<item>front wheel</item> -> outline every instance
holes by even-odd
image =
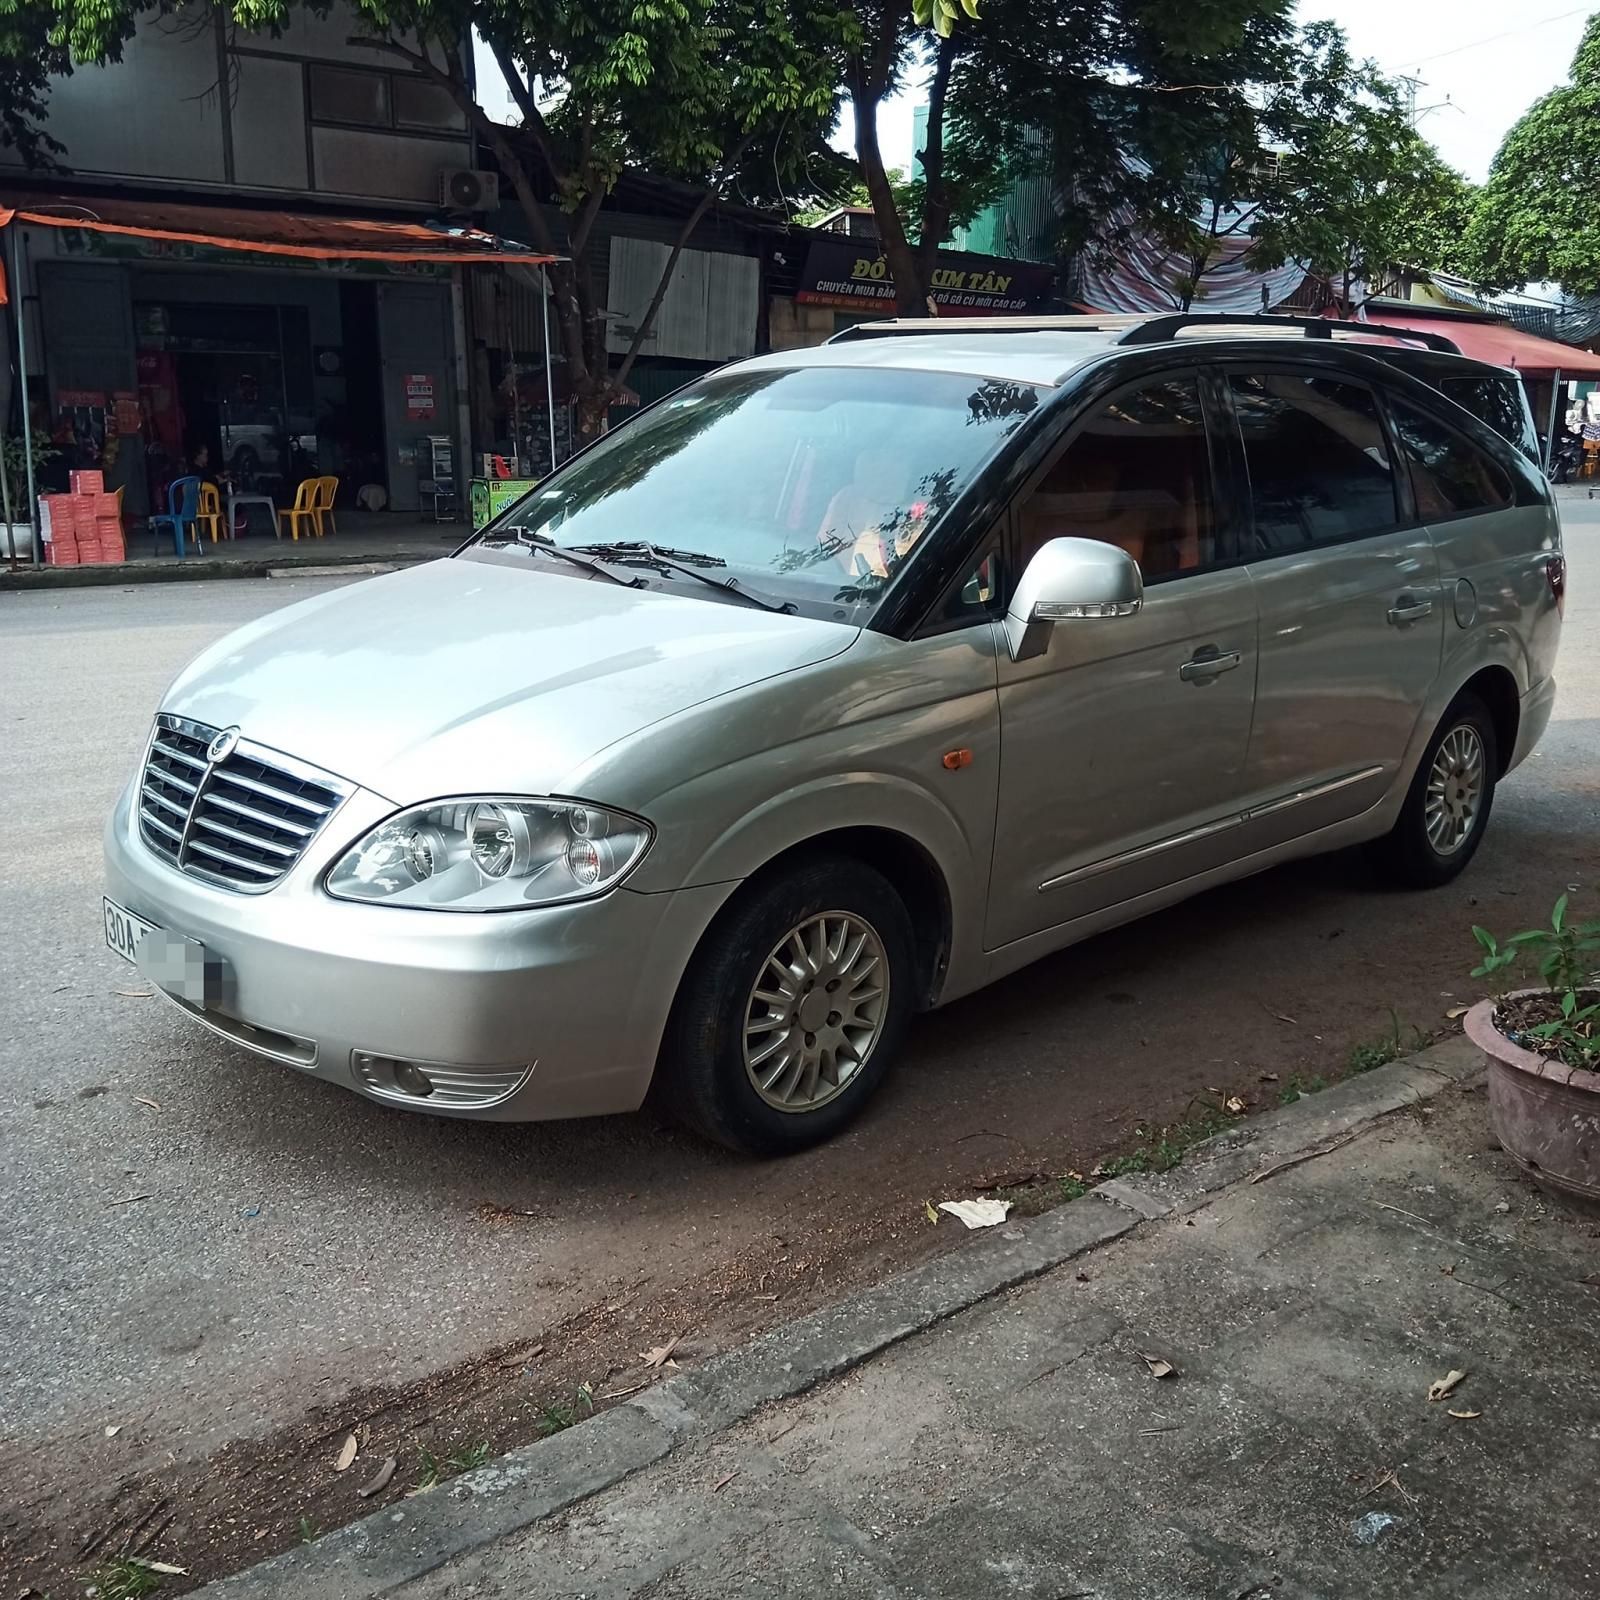
[[[883,875],[855,860],[829,857],[801,863],[749,889],[711,930],[692,961],[669,1020],[662,1056],[663,1087],[670,1108],[697,1132],[732,1148],[758,1156],[794,1152],[829,1138],[857,1115],[890,1068],[913,1008],[916,964],[913,930],[903,901]]]
[[[1479,847],[1492,807],[1499,764],[1498,742],[1494,722],[1485,704],[1474,695],[1464,693],[1449,708],[1425,751],[1402,810],[1392,831],[1372,848],[1381,870],[1403,886],[1423,888],[1442,886],[1463,871]]]

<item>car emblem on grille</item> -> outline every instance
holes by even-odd
[[[214,736],[207,747],[206,753],[208,761],[214,765],[226,759],[234,750],[240,740],[240,729],[236,726],[219,731]]]

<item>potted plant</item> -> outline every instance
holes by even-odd
[[[1594,973],[1600,962],[1600,922],[1577,924],[1567,920],[1568,900],[1565,894],[1555,903],[1549,927],[1519,932],[1502,945],[1483,927],[1472,928],[1484,956],[1472,975],[1497,979],[1524,961],[1536,963],[1543,987],[1503,992],[1474,1006],[1465,1017],[1465,1032],[1487,1057],[1491,1123],[1502,1147],[1545,1191],[1600,1210],[1600,989]]]
[[[28,477],[24,442],[20,437],[0,436],[0,473],[5,477],[0,496],[0,559],[13,555],[31,561],[33,556],[32,533],[28,518]],[[48,439],[35,437],[32,452],[35,476],[46,461],[54,457],[58,452]]]

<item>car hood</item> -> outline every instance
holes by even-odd
[[[248,738],[308,761],[399,803],[464,792],[561,793],[563,777],[612,743],[701,702],[834,656],[855,641],[859,628],[665,592],[629,589],[600,580],[481,560],[451,558],[359,583],[272,613],[217,642],[186,668],[169,690],[161,708],[218,727],[238,726]]]

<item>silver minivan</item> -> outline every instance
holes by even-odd
[[[236,1044],[389,1104],[469,1118],[536,1119],[628,1111],[653,1090],[698,1130],[751,1153],[792,1151],[829,1135],[861,1111],[901,1048],[909,1020],[1088,935],[1296,856],[1365,843],[1391,879],[1424,888],[1460,873],[1481,842],[1498,780],[1530,752],[1551,715],[1565,572],[1551,491],[1516,445],[1373,347],[1300,327],[1179,318],[868,325],[816,348],[735,363],[672,395],[578,456],[450,558],[341,589],[264,617],[205,651],[173,684],[107,832],[106,938],[192,1017]],[[1505,375],[1441,354],[1461,379]]]

